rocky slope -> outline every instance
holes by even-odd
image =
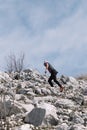
[[[7,73],[0,73],[0,130],[87,130],[87,80],[76,79],[72,77],[61,76],[61,77],[57,79],[62,83],[64,87],[65,87],[64,92],[60,93],[59,91],[59,87],[55,84],[54,83],[54,87],[50,87],[47,81],[48,77],[44,76],[46,75],[41,75],[38,71],[34,70],[26,70],[18,74],[17,72],[9,74]]]

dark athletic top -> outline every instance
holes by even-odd
[[[55,69],[54,68],[51,64],[47,62],[49,66],[48,67],[48,71],[52,74],[57,74],[59,72]]]

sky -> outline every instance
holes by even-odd
[[[37,69],[40,73],[44,74],[44,69],[43,62],[46,61],[50,62],[55,68],[59,73],[59,75],[76,76],[83,74],[87,74],[87,57],[86,59],[87,53],[87,1],[85,0],[0,0],[0,70],[2,71],[6,69],[6,57],[14,53],[17,57],[20,56],[21,52],[24,53],[25,57],[25,68]]]

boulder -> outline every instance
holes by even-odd
[[[41,108],[35,108],[29,113],[28,114],[25,118],[24,121],[26,123],[33,124],[35,126],[40,126],[41,125],[43,120],[45,116],[46,110]]]

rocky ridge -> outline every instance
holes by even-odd
[[[45,75],[41,75],[37,70],[33,70],[29,69],[20,73],[16,72],[10,73],[10,74],[2,72],[0,74],[0,130],[51,130],[87,130],[87,80],[75,79],[77,78],[63,76],[63,75],[59,78],[58,79],[62,84],[65,87],[63,92],[61,93],[60,94],[59,87],[55,84],[54,83],[54,87],[50,87],[47,81],[48,77]]]

